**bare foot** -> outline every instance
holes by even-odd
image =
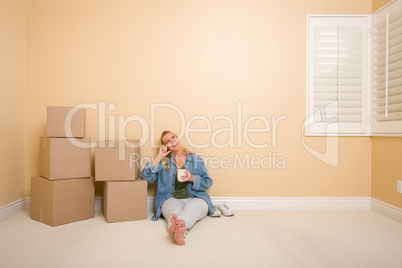
[[[174,238],[177,244],[180,245],[185,245],[185,241],[184,237],[185,231],[186,233],[185,222],[182,220],[178,220],[180,221],[177,221],[176,229],[174,234]]]
[[[170,220],[172,224],[168,230],[169,235],[170,234],[174,234],[177,224],[177,216],[175,213],[171,218]]]

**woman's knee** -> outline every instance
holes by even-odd
[[[184,210],[189,211],[189,213],[193,215],[193,217],[196,217],[197,219],[198,220],[206,216],[208,212],[208,205],[203,199],[197,198],[191,198],[193,199],[188,202],[187,202],[185,207]]]
[[[170,216],[174,214],[177,214],[184,209],[184,204],[181,200],[174,198],[170,198],[164,202],[162,206],[162,214],[165,216]]]

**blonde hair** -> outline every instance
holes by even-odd
[[[163,165],[168,172],[170,171],[169,164],[168,166],[168,162],[172,157],[172,153],[170,153],[166,156],[162,158],[164,159],[161,160]],[[165,135],[170,133],[171,134],[177,136],[174,132],[168,130],[164,130],[166,131],[163,131],[160,137],[160,141],[161,145],[163,145],[165,144],[164,139]],[[191,154],[192,152],[183,146],[181,144],[181,148],[183,152],[183,153],[187,154]]]

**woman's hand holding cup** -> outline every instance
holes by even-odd
[[[178,181],[180,182],[184,182],[188,181],[193,182],[194,180],[194,178],[188,170],[182,169],[178,169]]]

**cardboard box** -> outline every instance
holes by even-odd
[[[103,211],[107,223],[113,222],[130,221],[146,219],[147,217],[147,181],[140,178],[135,181],[108,181],[104,183]]]
[[[47,106],[47,130],[46,137],[69,137],[84,138],[86,131],[86,112],[85,108],[81,107],[71,107],[51,106]],[[67,125],[70,129],[65,129],[65,122]],[[71,134],[67,133],[71,129]]]
[[[93,218],[95,214],[95,206],[94,202],[95,198],[94,178],[82,178],[53,181],[37,176],[31,178],[31,206],[30,211],[32,219],[52,226],[60,225],[86,219]]]
[[[140,176],[140,155],[139,140],[130,140],[128,141],[107,141],[99,142],[98,147],[95,148],[95,181],[134,181]],[[129,146],[126,145],[127,142]]]
[[[48,138],[40,137],[40,176],[52,180],[66,179],[70,178],[89,177],[91,176],[91,148],[81,148],[73,144],[66,138]],[[75,140],[83,144],[80,145],[89,145],[91,138],[83,138]]]

